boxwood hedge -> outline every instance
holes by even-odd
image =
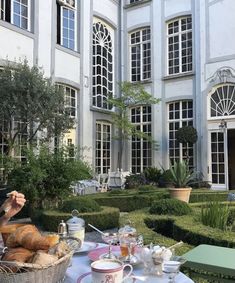
[[[119,225],[119,210],[118,208],[108,207],[102,207],[102,210],[99,212],[94,212],[80,213],[79,216],[80,217],[84,219],[86,224],[86,231],[91,231],[91,227],[87,226],[88,223],[92,224],[101,230],[103,230],[118,227]],[[43,226],[44,230],[48,231],[57,232],[58,226],[58,225],[61,221],[62,220],[67,221],[70,217],[71,219],[71,213],[69,213],[53,210],[42,211],[41,223]]]

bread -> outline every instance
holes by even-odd
[[[46,235],[45,237],[49,243],[50,248],[54,246],[59,243],[59,235],[57,234],[48,234],[50,235]]]
[[[58,259],[59,258],[55,255],[48,254],[42,251],[37,251],[31,259],[30,262],[34,264],[38,264],[44,266],[50,265],[57,261]]]
[[[16,261],[21,262],[23,263],[28,261],[34,254],[34,252],[21,247],[18,248],[10,249],[9,250],[9,251],[3,255],[2,260],[5,261]]]
[[[7,240],[6,245],[7,247],[11,248],[19,246],[23,247],[27,249],[35,251],[40,250],[47,250],[52,246],[58,242],[58,236],[56,235],[52,236],[51,234],[48,238],[48,236],[42,236],[40,232],[38,230],[34,225],[24,225],[24,226],[17,228],[15,232],[10,235]]]
[[[37,229],[34,225],[25,225],[16,229],[15,232],[11,233],[7,239],[6,244],[7,247],[12,248],[16,247],[21,246],[20,242],[21,244],[22,239],[27,233],[32,232],[37,232],[39,233]]]
[[[49,249],[48,253],[50,254],[54,254],[55,255],[59,258],[63,257],[64,256],[70,252],[71,252],[71,250],[67,243],[65,241],[61,241],[61,242]]]

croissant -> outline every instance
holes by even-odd
[[[2,260],[7,261],[16,261],[23,262],[23,263],[28,261],[34,254],[35,253],[31,251],[21,247],[17,248],[11,249],[2,257]]]
[[[54,235],[54,237],[50,236],[42,236],[38,230],[34,225],[24,225],[24,226],[17,228],[16,231],[9,236],[6,243],[7,247],[12,247],[21,246],[27,249],[35,251],[40,250],[47,250],[58,242],[59,239],[57,235]]]

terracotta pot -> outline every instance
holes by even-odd
[[[192,188],[190,187],[186,188],[171,188],[169,189],[170,197],[173,198],[183,201],[187,203],[189,202],[189,199]]]

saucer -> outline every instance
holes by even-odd
[[[83,241],[83,244],[81,248],[75,250],[74,253],[79,253],[88,252],[93,250],[97,248],[98,244],[98,243],[93,242],[89,242],[85,241],[84,243]]]
[[[83,274],[77,279],[77,283],[91,283],[92,281],[92,277],[91,272],[88,272]],[[134,283],[135,281],[135,279],[130,277],[123,281],[123,283]]]

